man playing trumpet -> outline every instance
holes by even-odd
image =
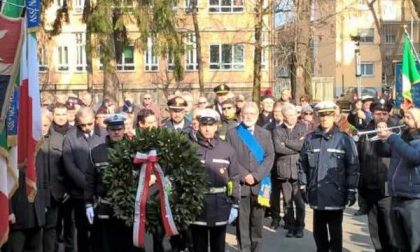
[[[391,157],[390,165],[388,175],[388,187],[391,198],[391,223],[393,230],[393,245],[402,251],[420,251],[420,227],[419,223],[420,215],[420,123],[420,108],[411,108],[405,113],[404,122],[408,128],[399,136],[388,129],[385,122],[378,123],[378,137],[386,142],[378,148],[382,155]]]
[[[392,251],[392,247],[390,242],[391,232],[392,231],[390,218],[391,200],[387,191],[387,176],[390,160],[389,158],[379,156],[375,151],[376,145],[382,145],[382,143],[377,141],[370,141],[371,135],[377,133],[365,134],[361,131],[361,136],[357,144],[359,154],[360,168],[359,193],[365,201],[368,218],[370,236],[374,247],[376,251]],[[397,121],[390,118],[390,112],[392,108],[392,104],[382,99],[373,102],[369,108],[374,118],[367,125],[365,131],[374,131],[379,123],[385,123],[391,126],[395,125]]]

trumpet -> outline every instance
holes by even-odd
[[[357,142],[360,140],[360,137],[366,136],[366,140],[369,141],[376,141],[380,140],[378,136],[377,135],[378,132],[383,130],[386,131],[394,131],[396,134],[401,135],[403,129],[407,127],[406,125],[398,125],[400,126],[395,126],[382,129],[378,129],[366,131],[357,131],[356,135],[353,136],[354,141]],[[375,134],[375,136],[369,137],[369,135],[372,135]]]

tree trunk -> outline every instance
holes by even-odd
[[[200,96],[204,95],[205,91],[204,90],[203,69],[202,55],[201,44],[201,35],[200,33],[198,20],[197,13],[198,9],[197,8],[197,0],[192,0],[192,13],[194,28],[195,38],[196,48],[197,58],[198,70],[199,86]]]
[[[92,92],[93,82],[93,73],[92,58],[93,42],[91,28],[88,24],[86,27],[86,42],[85,46],[86,56],[87,76],[87,88],[88,92]],[[86,23],[88,19],[88,17],[91,13],[91,1],[89,0],[85,0],[85,3],[83,15],[83,19],[84,23]]]
[[[311,36],[310,9],[312,0],[296,0],[297,15],[298,17],[296,28],[295,57],[293,61],[295,72],[295,74],[291,77],[296,79],[293,83],[296,85],[291,89],[295,91],[293,93],[293,97],[296,101],[300,96],[309,93],[311,85],[311,80],[310,73],[312,72],[311,68],[310,59],[310,40]]]
[[[417,13],[417,17],[420,18],[420,1],[418,0],[412,0],[413,6],[414,4],[415,12]]]
[[[254,59],[254,66],[253,83],[253,87],[252,100],[258,104],[259,104],[260,100],[261,88],[261,68],[262,46],[262,41],[261,37],[262,33],[263,17],[263,0],[256,0],[256,6],[255,11],[256,9],[255,28],[255,36]]]

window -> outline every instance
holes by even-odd
[[[263,47],[261,53],[261,69],[266,69],[267,65],[267,49]]]
[[[58,70],[61,71],[67,71],[69,70],[68,57],[68,47],[66,46],[59,46],[58,49]]]
[[[158,62],[157,57],[153,49],[153,43],[152,38],[148,38],[147,45],[147,49],[144,55],[145,72],[146,71],[158,71]]]
[[[168,71],[173,71],[175,68],[175,64],[174,57],[172,52],[169,52],[167,55],[167,67]]]
[[[195,34],[191,33],[189,33],[188,35],[187,33],[186,44],[186,53],[185,55],[186,59],[185,66],[186,70],[197,70],[198,68],[197,58],[196,39]]]
[[[243,0],[209,0],[209,12],[226,12],[224,13],[233,12],[241,12],[245,9],[244,8]]]
[[[117,70],[122,71],[130,71],[135,70],[134,59],[134,47],[132,46],[127,46],[123,51],[121,57],[119,57],[117,64]]]
[[[87,70],[86,57],[85,47],[86,45],[85,37],[85,33],[76,33],[76,71],[83,71]]]
[[[191,10],[194,6],[194,4],[197,9],[198,5],[198,0],[185,0],[185,9],[187,10]]]
[[[374,29],[372,28],[368,28],[370,29],[359,29],[360,41],[360,42],[365,43],[373,43],[374,41]]]
[[[39,72],[44,72],[48,71],[47,61],[47,57],[45,47],[41,46],[43,47],[40,47],[38,55],[39,67]]]
[[[74,0],[74,11],[78,13],[79,13],[83,12],[84,4],[84,0]]]
[[[397,25],[387,24],[384,24],[382,28],[383,30],[385,44],[395,44],[398,31],[401,28]]]
[[[244,69],[244,45],[237,45],[223,44],[221,45],[210,45],[210,69]]]
[[[373,71],[374,66],[373,63],[362,63],[361,66],[361,72],[362,76],[373,76],[374,72]]]

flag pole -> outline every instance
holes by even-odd
[[[414,46],[412,42],[411,38],[407,30],[407,26],[405,25],[404,24],[404,29],[405,33],[408,38],[412,49],[415,55],[417,62],[419,62],[420,64],[420,59],[415,47]]]

